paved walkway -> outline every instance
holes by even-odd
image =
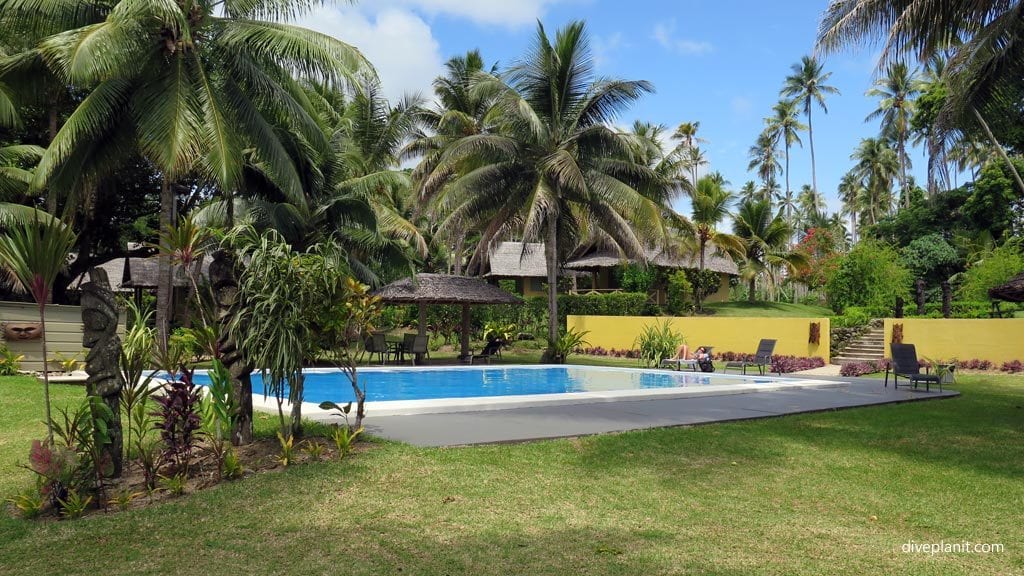
[[[611,402],[454,413],[367,417],[364,423],[369,434],[421,446],[445,446],[524,441],[661,427],[691,425],[769,417],[872,405],[954,397],[960,393],[948,390],[943,393],[884,388],[881,381],[866,379],[843,379],[849,383],[846,387],[814,388],[687,398]]]

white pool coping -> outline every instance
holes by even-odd
[[[749,383],[706,385],[695,385],[666,388],[616,390],[501,396],[381,401],[368,401],[365,405],[366,417],[469,412],[612,402],[690,398],[813,388],[832,388],[847,387],[847,382],[790,378],[783,376],[726,374],[715,372],[715,378],[733,378],[740,380],[755,377],[772,378],[776,382],[759,384]],[[548,365],[531,365],[504,364],[487,366],[372,367],[360,368],[358,373],[397,371],[419,372],[424,371],[530,369],[544,369],[553,367]],[[315,421],[336,422],[342,419],[334,411],[321,409],[317,403],[303,402],[302,417]],[[277,414],[277,400],[271,396],[266,397],[254,390],[253,397],[253,409]],[[622,371],[666,374],[667,370],[570,365],[570,367],[598,371],[617,372]],[[326,373],[339,371],[332,368],[311,368],[303,371],[310,373]],[[290,411],[291,405],[286,399],[282,408],[286,413]]]

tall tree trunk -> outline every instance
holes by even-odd
[[[454,275],[459,276],[463,275],[463,257],[465,238],[465,232],[461,232],[457,237],[453,252]]]
[[[52,92],[48,98],[48,128],[47,133],[48,139],[47,144],[52,143],[55,138],[58,131],[58,121],[57,98]],[[52,215],[56,215],[57,211],[57,191],[51,186],[47,192],[46,203],[46,209]]]
[[[756,276],[750,279],[749,283],[748,302],[753,303],[757,300],[755,298],[756,280]]]
[[[806,107],[808,122],[808,135],[812,166],[812,187],[816,194],[818,191],[816,181],[816,172],[815,155],[813,139],[813,132],[811,108],[811,99],[808,95],[806,102]]]
[[[550,343],[557,341],[559,335],[558,306],[557,296],[558,282],[557,274],[558,270],[557,223],[557,216],[551,212],[547,217],[547,236],[545,244],[545,250],[547,269],[548,293],[548,310],[549,314],[548,325],[548,338]]]
[[[910,195],[907,189],[906,168],[905,135],[901,132],[899,140],[900,187],[903,198],[903,208],[909,208],[910,204]]]
[[[995,137],[987,123],[983,118],[976,108],[972,108],[973,113],[989,139],[995,147],[1002,158],[1008,167],[1012,176],[1021,192],[1024,193],[1024,182],[1007,154],[1005,150]]]
[[[699,263],[700,279],[702,283],[705,266],[706,239],[702,234],[698,242],[700,243],[699,250]],[[703,295],[702,291],[703,287],[701,284],[694,291],[696,310],[699,312],[703,310],[702,306],[703,302]]]
[[[42,359],[42,369],[44,384],[44,394],[48,444],[53,444],[53,426],[52,422],[48,372],[47,365],[48,350],[47,349],[47,332],[46,327],[44,301],[39,303],[39,310],[41,331]]]
[[[172,269],[170,255],[167,251],[168,246],[162,239],[160,243],[161,250],[158,256],[157,299],[156,316],[156,325],[158,344],[165,351],[168,343],[170,320],[173,315],[173,294]],[[175,198],[171,189],[171,185],[168,175],[162,175],[160,199],[161,208],[159,221],[161,232],[168,231],[173,224],[173,219]]]

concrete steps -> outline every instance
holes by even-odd
[[[884,335],[882,327],[873,328],[856,340],[852,342],[844,349],[842,353],[832,358],[832,364],[843,364],[851,362],[856,362],[877,361],[882,359],[884,355]]]

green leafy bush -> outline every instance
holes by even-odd
[[[1010,278],[1024,270],[1024,252],[1022,252],[1022,241],[1018,238],[1007,242],[983,255],[982,259],[971,266],[963,275],[963,281],[957,294],[962,300],[977,301],[988,300],[988,289],[1007,282]]]
[[[570,353],[579,351],[582,348],[589,345],[585,338],[589,331],[578,332],[571,328],[560,334],[557,340],[547,342],[549,343],[547,356],[548,361],[559,363],[563,363]]]
[[[8,376],[17,375],[20,370],[21,362],[24,358],[24,355],[17,354],[13,352],[5,345],[0,342],[0,376]]]
[[[689,311],[691,306],[694,293],[693,287],[685,270],[677,270],[668,276],[667,289],[667,308],[670,313],[674,315],[681,315]]]
[[[623,290],[627,292],[633,292],[647,294],[656,281],[657,277],[656,272],[654,268],[630,263],[622,266],[616,270],[616,275]]]
[[[720,288],[722,277],[719,273],[708,269],[701,270],[693,269],[685,269],[684,272],[691,286],[694,297],[702,302],[709,296],[716,293]]]
[[[838,313],[851,306],[864,306],[878,309],[891,310],[898,296],[908,301],[912,282],[912,275],[903,264],[898,254],[893,248],[876,241],[865,240],[856,245],[850,252],[840,258],[837,267],[829,276],[826,282],[826,289],[830,306]]]
[[[659,366],[662,360],[673,356],[678,348],[685,340],[683,334],[672,330],[672,320],[666,319],[661,324],[654,323],[645,327],[634,342],[634,347],[640,351],[640,358],[649,366]]]

